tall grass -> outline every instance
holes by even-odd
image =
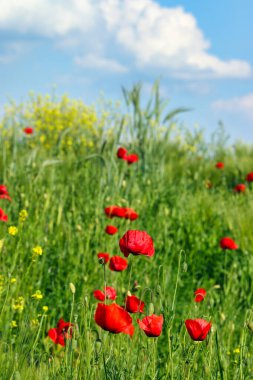
[[[199,135],[181,135],[179,140],[174,133],[173,112],[162,113],[157,88],[154,93],[156,102],[143,109],[140,103],[140,88],[134,88],[134,92],[124,92],[133,113],[123,117],[115,127],[113,136],[107,139],[101,137],[94,148],[85,152],[72,149],[64,154],[38,147],[35,133],[26,144],[28,136],[1,142],[1,183],[6,184],[13,200],[11,204],[1,199],[1,206],[9,216],[9,221],[0,225],[1,302],[0,349],[0,371],[2,379],[125,379],[253,379],[252,334],[253,222],[253,192],[249,185],[246,194],[235,195],[232,190],[234,185],[245,180],[245,175],[252,170],[252,148],[237,145],[232,149],[219,144],[207,145]],[[123,304],[128,289],[146,302],[146,314],[153,309],[156,314],[163,314],[165,322],[161,336],[157,339],[147,338],[136,324],[133,339],[123,334],[113,335],[95,326],[94,313],[97,302],[92,295],[93,289],[103,289],[103,268],[98,262],[96,254],[101,251],[119,255],[118,239],[129,229],[146,230],[154,240],[156,252],[153,258],[129,257],[129,269],[117,274],[106,269],[107,284],[116,288],[118,293],[117,304]],[[112,220],[119,229],[119,234],[112,236],[105,235],[104,228],[109,223],[102,210],[111,203],[134,208],[141,215],[136,221]],[[206,341],[200,343],[192,342],[183,323],[186,318],[204,318],[212,321],[212,330]],[[76,324],[73,340],[68,340],[64,348],[55,345],[46,335],[61,317]],[[116,158],[116,150],[119,143],[140,154],[140,162],[129,166]],[[224,236],[232,236],[240,247],[237,251],[225,252],[219,248],[219,240]],[[202,304],[193,303],[193,294],[198,286],[207,289],[207,296]],[[32,262],[32,249],[39,244],[43,249],[43,254]],[[14,303],[21,295],[24,299],[24,310],[14,310]],[[19,220],[19,212],[23,209],[28,210],[28,218],[22,224]],[[216,159],[225,161],[225,169],[219,172],[215,167]],[[12,237],[7,230],[10,225],[18,226],[18,234]],[[40,301],[31,297],[38,289],[44,297]],[[206,187],[207,179],[214,185],[211,189]],[[71,291],[69,283],[75,284],[76,292]],[[48,311],[42,309],[46,304]]]

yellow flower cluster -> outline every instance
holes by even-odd
[[[38,95],[39,96],[32,95],[27,103],[19,107],[15,106],[9,107],[9,111],[13,116],[21,110],[22,117],[26,124],[34,128],[33,138],[26,142],[32,146],[40,144],[44,148],[48,150],[56,147],[61,150],[68,151],[73,149],[74,145],[80,145],[86,147],[93,146],[95,141],[101,136],[101,129],[98,125],[98,119],[95,110],[91,107],[86,106],[81,100],[70,100],[66,95],[59,99],[55,99],[48,95],[44,96]]]
[[[21,312],[23,311],[24,307],[25,300],[24,299],[22,296],[20,296],[15,300],[13,300],[12,306],[14,310]]]
[[[36,290],[36,291],[32,296],[31,295],[32,299],[38,300],[40,300],[44,297],[43,296],[40,290]]]
[[[33,248],[32,251],[32,261],[34,261],[35,262],[37,257],[42,256],[43,250],[41,246],[37,246]]]
[[[8,229],[8,233],[13,236],[16,236],[18,232],[18,228],[14,226],[10,226]]]
[[[21,210],[19,214],[19,218],[20,222],[24,222],[27,218],[28,216],[28,212],[24,209],[22,210]]]

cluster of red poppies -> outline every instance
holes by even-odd
[[[129,221],[133,221],[137,219],[139,215],[132,209],[130,208],[116,206],[112,205],[105,208],[104,211],[107,217],[112,218],[116,217],[131,220]],[[105,231],[107,234],[112,235],[116,234],[118,232],[118,228],[112,225],[108,225],[107,227],[106,225]]]
[[[0,199],[5,199],[11,202],[11,198],[8,191],[6,186],[4,185],[0,185]],[[0,208],[0,221],[7,222],[8,220],[8,216],[2,208]]]
[[[239,183],[241,184],[237,184],[233,189],[234,192],[237,193],[245,193],[246,189],[246,185],[243,183]],[[253,182],[253,172],[251,172],[246,175],[245,180],[249,183]],[[217,162],[215,166],[216,166],[217,169],[224,169],[225,167],[224,163],[222,162]],[[212,186],[211,184],[207,187],[211,188]]]
[[[129,334],[131,337],[134,333],[134,329],[133,320],[130,314],[143,313],[145,308],[145,303],[136,296],[129,293],[128,294],[125,299],[123,306],[113,303],[109,305],[105,303],[98,303],[95,314],[95,322],[103,329],[115,334],[122,333]],[[136,255],[142,255],[148,257],[152,257],[155,252],[153,241],[146,231],[132,230],[128,230],[119,241],[119,247],[124,256],[127,257],[131,254]],[[147,336],[152,337],[157,337],[161,334],[163,323],[163,315],[152,314],[141,319],[137,319],[137,323]],[[119,256],[110,257],[109,253],[99,253],[97,256],[102,264],[105,265],[109,262],[109,268],[113,271],[121,271],[126,269],[128,264],[126,259]],[[105,286],[104,291],[96,290],[92,293],[97,300],[105,302],[106,299],[115,301],[117,297],[117,292],[113,287]],[[114,210],[107,208],[106,214],[113,214],[115,216],[124,215],[124,209],[122,213],[118,209]]]
[[[117,297],[117,292],[115,288],[105,285],[103,290],[98,289],[94,290],[93,295],[99,302],[97,305],[94,318],[97,325],[103,329],[115,334],[122,333],[128,334],[132,337],[135,329],[133,324],[133,320],[130,314],[144,313],[146,304],[140,299],[129,292],[124,300],[124,304],[120,305],[115,302]],[[135,256],[138,255],[149,257],[153,256],[155,252],[153,240],[149,234],[145,231],[135,230],[129,230],[119,239],[119,246],[120,250],[126,258],[131,254]],[[141,330],[149,337],[159,337],[162,331],[164,319],[163,315],[151,314],[141,319],[137,318],[137,322]],[[185,326],[191,338],[196,341],[203,341],[207,336],[211,328],[211,323],[201,318],[185,320]],[[56,344],[65,345],[65,339],[72,337],[73,324],[69,322],[65,322],[61,319],[58,323],[56,328],[49,329],[48,335]],[[97,255],[99,262],[106,268],[107,263],[111,271],[120,272],[126,270],[128,266],[128,261],[124,258],[118,255],[110,257],[109,253],[100,252]],[[131,208],[113,206],[105,207],[104,211],[107,217],[112,218],[116,217],[127,219],[133,221],[138,218],[138,214]],[[225,237],[220,240],[220,247],[225,250],[234,250],[238,249],[237,244],[230,237]],[[206,289],[200,288],[195,291],[195,302],[202,302],[206,296]],[[122,159],[126,159],[127,155],[127,151],[123,148],[119,148],[117,155]],[[114,234],[119,230],[114,226],[107,226],[105,231],[109,234]],[[253,172],[247,176],[247,180],[253,181]],[[223,163],[217,163],[215,167],[220,168],[224,167]],[[107,305],[106,301],[114,301]]]
[[[120,147],[119,149],[118,147],[117,156],[118,158],[124,160],[125,162],[126,160],[129,165],[134,163],[138,161],[139,159],[138,155],[133,153],[129,155],[127,149]]]

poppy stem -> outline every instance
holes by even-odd
[[[103,265],[103,269],[104,283],[104,290],[105,300],[104,301],[106,305],[106,298],[107,300],[106,291],[106,272],[105,261]]]
[[[173,299],[171,311],[173,312],[174,310],[175,303],[177,291],[179,279],[180,271],[181,261],[182,253],[185,251],[181,250],[180,250],[178,262],[178,268],[176,282],[174,294]]]

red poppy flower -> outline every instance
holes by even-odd
[[[228,237],[225,237],[220,240],[220,247],[223,249],[234,250],[238,249],[238,245],[235,242],[235,241]]]
[[[31,133],[32,135],[34,131],[32,127],[27,127],[23,129],[23,131],[24,133],[30,135]]]
[[[239,184],[234,187],[234,192],[240,193],[244,193],[246,190],[246,185],[244,184]]]
[[[211,328],[211,322],[207,322],[207,321],[203,319],[199,319],[191,320],[193,319],[189,319],[185,321],[185,323],[186,327],[189,334],[194,341],[202,341],[206,339],[208,333]]]
[[[206,295],[206,290],[202,288],[199,288],[194,292],[195,296],[195,302],[199,302],[203,301]]]
[[[125,216],[125,209],[118,206],[109,206],[104,209],[105,214],[109,217],[111,218],[116,217],[124,218]]]
[[[126,269],[127,269],[128,265],[128,261],[123,258],[119,256],[114,256],[110,258],[109,269],[113,271],[122,271]]]
[[[116,296],[116,291],[113,287],[109,287],[109,286],[105,288],[106,290],[106,298],[111,300],[115,300],[117,295]],[[95,290],[93,293],[94,297],[98,300],[100,301],[104,301],[105,299],[105,293],[99,290]]]
[[[137,219],[139,215],[132,209],[130,208],[124,208],[125,212],[125,218],[130,220],[133,221]]]
[[[110,225],[106,226],[105,232],[110,235],[113,235],[117,233],[118,232],[118,228],[114,226]]]
[[[152,238],[148,235],[146,231],[132,230],[128,230],[123,236],[120,240],[119,243],[120,249],[126,258],[127,257],[132,253],[134,255],[144,255],[150,257],[154,255],[155,251]]]
[[[142,320],[137,319],[139,326],[144,332],[148,337],[159,337],[162,331],[163,323],[164,322],[163,315],[158,316],[154,314],[153,315],[144,317]]]
[[[224,167],[224,163],[222,162],[217,162],[215,166],[216,166],[217,169],[223,169]]]
[[[134,327],[132,324],[132,318],[126,310],[120,306],[114,303],[110,305],[107,305],[103,303],[98,303],[95,314],[95,322],[103,329],[110,332],[115,334],[122,333],[128,334],[132,336],[134,332]]]
[[[133,313],[140,313],[144,312],[145,303],[138,298],[134,295],[130,295],[132,296],[127,296],[125,302],[125,308],[128,312]]]
[[[71,339],[72,337],[72,327],[70,327],[74,325],[69,322],[66,322],[62,319],[60,319],[58,323],[56,328],[53,328],[48,331],[48,335],[51,340],[56,344],[61,344],[59,345],[65,346],[65,339]]]
[[[138,161],[139,159],[138,155],[136,154],[131,154],[127,155],[124,159],[128,162],[129,165],[134,163]]]
[[[4,210],[0,208],[0,221],[7,222],[8,220],[8,215],[4,213]]]
[[[4,185],[0,185],[0,199],[6,199],[10,201],[11,201],[11,199],[9,195],[9,193],[6,186]]]
[[[127,155],[127,149],[126,149],[122,147],[120,147],[119,149],[118,147],[117,153],[117,157],[121,159],[124,159]]]
[[[253,172],[251,172],[247,174],[246,179],[247,182],[253,182]]]
[[[109,253],[98,253],[97,255],[98,259],[103,259],[105,265],[108,261],[109,261],[110,257]]]

